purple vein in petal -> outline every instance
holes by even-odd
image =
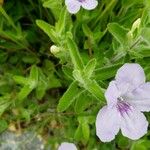
[[[76,0],[80,2],[81,2],[81,3],[85,1],[86,0]]]
[[[124,112],[125,113],[128,114],[128,111],[131,110],[130,104],[124,101],[122,97],[120,97],[116,100],[118,100],[117,105],[117,109],[120,113],[123,117]]]

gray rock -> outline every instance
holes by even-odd
[[[18,135],[12,132],[7,131],[3,133],[0,136],[0,150],[44,150],[44,145],[42,140],[38,137],[36,133],[27,131],[27,132],[24,133],[20,135]]]

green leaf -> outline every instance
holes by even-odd
[[[72,60],[72,62],[76,70],[77,69],[82,70],[84,67],[81,56],[80,55],[76,44],[68,35],[67,39],[67,43],[70,55],[70,56]]]
[[[92,59],[91,59],[85,67],[84,70],[84,72],[87,78],[90,78],[92,76],[92,72],[93,73],[96,66],[96,59],[94,58]]]
[[[13,76],[13,80],[14,79],[16,83],[23,85],[27,85],[28,83],[28,79],[24,77],[20,76],[19,76],[15,75],[17,76]]]
[[[45,32],[54,43],[59,43],[57,39],[57,34],[54,29],[55,28],[46,22],[42,20],[36,20],[36,24]]]
[[[43,71],[47,72],[45,73],[47,74],[56,72],[55,71],[55,67],[53,63],[49,60],[45,59],[47,60],[44,60],[44,66]]]
[[[93,38],[93,33],[87,25],[88,24],[83,24],[82,27],[84,34],[88,37]]]
[[[141,58],[150,57],[150,47],[149,46],[139,45],[139,46],[134,48],[132,52],[131,50],[129,54],[132,56],[132,58],[136,57],[134,58]]]
[[[64,7],[60,13],[60,15],[58,21],[56,25],[56,29],[57,33],[59,33],[61,36],[61,33],[65,30],[67,22],[68,14],[68,12],[66,8]]]
[[[64,111],[73,103],[76,98],[82,91],[82,90],[78,88],[78,86],[77,82],[73,81],[75,82],[72,82],[72,83],[64,94],[59,101],[59,103],[57,107],[57,110],[60,112]]]
[[[8,58],[7,52],[1,52],[0,55],[0,64],[6,63],[6,62]],[[8,44],[8,43],[7,42],[7,44]],[[2,45],[1,44],[1,46],[2,46]]]
[[[21,117],[22,118],[23,118],[28,122],[29,122],[31,118],[30,113],[30,111],[26,109],[22,108],[21,109],[21,115],[20,113]]]
[[[11,103],[10,100],[10,95],[6,95],[1,97],[0,98],[0,117],[2,115],[5,110],[9,107]]]
[[[114,77],[117,71],[122,65],[123,64],[114,64],[116,65],[112,65],[100,68],[95,70],[95,74],[94,78],[99,81],[102,80],[106,80],[110,78]]]
[[[21,100],[22,100],[28,96],[35,87],[36,89],[38,82],[38,69],[34,64],[31,68],[29,78],[26,79],[26,80],[22,77],[18,77],[18,79],[16,75],[15,79],[17,79],[17,81],[18,81],[22,84],[24,84],[24,86],[21,90],[18,95],[18,99]]]
[[[56,88],[61,87],[61,84],[59,78],[58,80],[54,74],[49,74],[48,78],[47,78],[49,82],[48,83],[48,88]]]
[[[89,139],[90,135],[90,131],[88,123],[87,117],[78,117],[79,124],[80,124],[82,128],[82,132],[83,136],[86,141],[86,143]]]
[[[30,64],[34,64],[39,62],[41,60],[37,59],[39,58],[35,56],[30,54],[31,55],[27,55],[23,56],[23,58],[22,59],[24,63]]]
[[[150,148],[148,148],[143,144],[144,140],[140,140],[135,142],[134,142],[131,147],[131,150],[148,150]]]
[[[143,3],[143,0],[132,0],[134,1],[127,0],[123,0],[121,1],[123,6],[126,7],[127,7],[127,8],[139,3]]]
[[[147,28],[143,28],[142,31],[141,35],[143,39],[144,41],[145,39],[145,41],[150,47],[150,35],[149,37],[150,33],[150,28],[146,27]]]
[[[7,20],[10,25],[16,30],[17,30],[17,28],[14,23],[13,21],[3,8],[4,7],[0,6],[0,12]]]
[[[80,123],[79,125],[75,132],[74,137],[77,141],[81,140],[83,136],[82,131],[82,125]]]
[[[100,101],[104,101],[105,97],[104,99],[104,91],[102,89],[95,80],[86,79],[84,82],[84,88],[87,90]]]
[[[121,26],[117,23],[109,23],[107,27],[109,32],[113,35],[116,40],[123,46],[126,46],[127,42],[128,44],[128,40],[127,36],[128,30]]]
[[[148,6],[146,9],[144,9],[141,19],[141,27],[144,27],[142,28],[146,27],[146,26],[150,21],[150,10]],[[150,7],[150,1],[148,0],[147,1],[149,4]],[[146,4],[146,6],[147,6],[147,5]]]
[[[8,127],[8,125],[6,121],[2,119],[0,121],[0,133],[1,133],[7,129]]]
[[[38,72],[39,74],[38,69],[34,64],[31,68],[30,73],[28,80],[28,84],[31,90],[32,89],[33,89],[37,86],[38,82]]]
[[[60,11],[62,7],[62,1],[58,0],[59,1],[55,0],[57,1],[51,0],[47,0],[49,1],[45,1],[43,4],[44,7],[49,8],[50,8],[56,20],[58,19],[60,14],[61,14],[61,11]]]
[[[104,100],[104,91],[102,89],[95,80],[93,80],[86,78],[86,76],[79,70],[76,69],[73,71],[73,75],[76,80],[80,83],[81,83],[81,87],[82,86],[94,96],[101,101],[102,100]]]
[[[21,100],[25,99],[31,92],[33,89],[31,86],[27,85],[25,86],[21,89],[21,90],[18,95],[18,99]]]
[[[44,95],[48,87],[48,84],[46,76],[44,75],[41,69],[39,69],[39,79],[38,84],[36,90],[36,95],[37,99],[41,99]]]
[[[46,81],[42,80],[44,79],[39,79],[39,80],[36,90],[36,95],[37,99],[40,99],[44,96],[48,86]]]
[[[82,84],[84,84],[83,73],[79,70],[75,69],[73,72],[73,76],[75,79],[77,81]]]
[[[89,105],[90,107],[90,105],[92,102],[91,98],[92,99],[89,95],[88,97],[88,93],[85,91],[86,92],[82,92],[76,99],[76,101],[75,108],[74,108],[76,113],[82,113]]]
[[[117,141],[119,141],[117,143],[119,147],[119,148],[123,149],[127,149],[129,145],[129,139],[125,137],[121,136],[120,135]]]
[[[88,141],[90,136],[90,132],[89,125],[85,122],[81,124],[82,128],[82,133],[85,140]]]
[[[30,76],[29,77],[31,80],[38,81],[38,66],[37,68],[34,64],[31,68],[30,72]]]
[[[73,79],[72,74],[73,68],[66,66],[62,66],[62,70],[65,75],[66,75],[68,79],[72,80]]]

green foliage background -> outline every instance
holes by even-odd
[[[79,149],[88,150],[114,150],[118,149],[145,150],[150,149],[150,132],[138,141],[132,141],[119,134],[114,141],[107,143],[103,143],[95,136],[95,120],[97,113],[102,106],[106,104],[104,96],[104,92],[107,87],[109,82],[113,79],[118,68],[127,62],[134,62],[138,63],[144,68],[148,82],[150,79],[150,0],[100,0],[98,6],[95,10],[89,11],[81,9],[76,15],[70,15],[67,11],[63,0],[7,0],[0,5],[0,116],[0,133],[8,129],[17,132],[22,132],[25,130],[34,130],[43,136],[45,143],[45,150],[50,144],[52,149],[56,149],[60,143],[66,141],[75,143]],[[147,119],[150,121],[150,115],[146,112]]]

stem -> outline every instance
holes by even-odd
[[[141,37],[139,37],[130,47],[130,49],[134,48],[140,41],[141,43]]]
[[[61,116],[59,115],[64,116],[95,116],[95,114],[88,112],[82,113],[68,112],[49,112],[41,114],[38,116],[45,118],[45,117],[49,117],[51,115],[58,115]]]
[[[126,54],[123,50],[123,52],[118,53],[116,56],[111,59],[111,61],[112,63],[117,61],[126,55]]]

